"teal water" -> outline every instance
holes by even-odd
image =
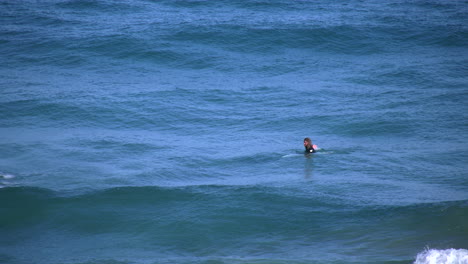
[[[116,1],[0,1],[0,235],[0,263],[390,263],[468,263],[468,166],[467,123],[468,2],[464,1],[322,1]],[[310,137],[321,149],[311,156],[303,156],[302,138]],[[446,261],[451,256],[456,262]]]

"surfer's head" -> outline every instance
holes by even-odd
[[[310,138],[306,137],[305,139],[304,137],[304,147],[307,147],[305,148],[312,146],[312,142]]]

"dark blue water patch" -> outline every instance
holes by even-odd
[[[0,206],[2,215],[0,232],[10,239],[9,243],[22,244],[21,240],[15,240],[10,234],[20,229],[23,238],[25,230],[33,231],[38,226],[45,235],[61,232],[75,238],[71,234],[87,239],[94,237],[112,235],[114,242],[106,242],[115,246],[126,241],[129,236],[139,246],[147,245],[155,249],[169,249],[178,254],[201,256],[211,251],[211,255],[224,254],[230,251],[235,255],[250,252],[247,248],[261,249],[268,245],[268,241],[284,241],[272,245],[271,251],[260,253],[272,257],[295,247],[296,257],[313,257],[297,250],[315,244],[333,240],[335,244],[348,245],[356,243],[357,236],[362,243],[373,243],[373,249],[388,246],[388,239],[407,238],[402,243],[410,247],[406,253],[421,245],[421,240],[436,247],[467,247],[465,239],[468,231],[465,221],[468,212],[466,201],[461,201],[403,206],[358,206],[343,203],[343,199],[334,200],[318,190],[305,196],[293,190],[280,190],[261,187],[242,187],[206,186],[186,188],[130,187],[109,189],[78,195],[66,196],[43,189],[27,188],[0,188],[0,198],[11,202]],[[36,240],[31,232],[27,240]],[[101,247],[106,248],[104,241],[97,242]],[[365,254],[374,254],[371,250],[365,250]]]
[[[459,28],[458,26],[452,26],[452,27],[448,29],[446,28],[440,29],[441,32],[445,31],[446,33],[438,38],[434,40],[434,44],[437,44],[443,47],[459,47],[466,48],[466,44],[468,39],[468,30],[463,28]],[[428,42],[430,43],[430,39]]]
[[[47,43],[46,47],[50,48],[49,52],[56,52],[55,56],[51,55],[51,59],[41,62],[53,65],[63,65],[80,66],[79,62],[92,61],[100,60],[98,58],[107,58],[113,60],[124,61],[124,63],[138,62],[156,64],[164,67],[197,69],[212,68],[216,65],[221,64],[219,56],[215,53],[204,50],[198,50],[183,48],[178,49],[177,47],[169,43],[159,40],[158,37],[149,39],[149,40],[128,35],[117,34],[105,35],[98,34],[83,38],[69,37],[61,42],[64,46],[56,50]],[[81,61],[72,61],[75,60],[81,59]],[[47,59],[46,53],[44,58]]]
[[[48,4],[44,2],[40,3],[26,3],[26,1],[22,1],[10,6],[10,8],[2,9],[2,19],[4,22],[2,26],[5,30],[0,35],[4,35],[7,31],[23,33],[23,37],[14,39],[16,40],[16,44],[29,41],[34,36],[39,37],[35,40],[42,40],[54,37],[64,37],[69,35],[70,28],[81,26],[82,24],[79,18],[67,15],[59,12]]]
[[[273,166],[278,162],[281,157],[281,153],[276,152],[276,153],[270,150],[266,150],[267,152],[254,155],[237,155],[233,157],[229,156],[221,158],[212,158],[200,157],[198,158],[194,157],[188,160],[184,157],[178,158],[181,160],[181,164],[183,160],[184,166],[191,167],[196,167],[200,168],[207,167],[207,168],[220,167],[226,171],[232,171],[244,169],[246,167],[250,169],[255,166],[258,166],[259,163],[263,165],[258,167],[269,166]]]
[[[83,0],[69,0],[67,1],[62,1],[54,5],[57,7],[74,11],[87,12],[94,12],[98,13],[105,12],[112,14],[118,14],[120,15],[135,12],[141,11],[143,6],[137,3],[129,4],[131,3],[125,3],[118,1],[114,1],[110,0],[95,2],[97,1]]]
[[[130,127],[157,127],[164,124],[173,125],[198,122],[202,123],[209,122],[225,121],[234,120],[235,116],[228,118],[220,116],[225,112],[229,115],[229,109],[223,109],[221,105],[231,105],[233,110],[243,99],[249,99],[246,94],[236,94],[219,91],[210,91],[199,93],[189,90],[172,90],[143,95],[109,98],[100,104],[94,104],[95,95],[89,95],[81,96],[79,100],[72,101],[72,97],[58,98],[54,103],[44,99],[10,101],[2,104],[3,122],[5,126],[18,124],[17,122],[39,126],[48,126],[52,123],[59,127],[88,126],[98,126],[103,127],[119,125]],[[202,107],[195,107],[189,104],[180,104],[182,98],[194,101],[199,101]],[[253,97],[253,103],[261,102]],[[221,112],[215,113],[216,108]]]
[[[395,212],[396,214],[400,215],[398,221],[391,221],[395,224],[406,229],[418,232],[425,233],[425,230],[431,230],[432,239],[428,243],[437,245],[431,245],[431,246],[447,248],[456,247],[466,248],[467,242],[463,241],[462,237],[468,235],[468,228],[462,219],[467,217],[468,211],[466,199],[465,201],[450,202],[446,203],[424,204],[404,208],[402,214]],[[448,240],[443,239],[448,233],[452,239]],[[396,209],[397,212],[402,209]],[[390,210],[392,214],[394,210]],[[430,219],[426,218],[430,215]]]
[[[30,29],[18,27],[15,27],[11,25],[8,26],[10,27],[3,27],[0,33],[0,39],[5,43],[11,43],[10,47],[15,46],[13,45],[17,45],[20,43],[13,43],[15,40],[30,37],[34,30]],[[2,49],[3,48],[7,47],[7,45],[2,46]]]
[[[321,52],[353,54],[371,54],[380,50],[368,37],[366,32],[349,26],[324,27],[319,25],[292,25],[274,24],[256,27],[252,26],[232,25],[228,24],[206,27],[198,27],[188,26],[183,28],[173,35],[168,35],[165,39],[169,41],[186,42],[193,42],[205,45],[216,46],[225,49],[237,52],[256,53],[262,53],[280,52],[285,49],[289,48],[298,49],[304,49]]]
[[[234,205],[245,200],[255,199],[251,201],[261,200],[262,192],[258,193],[259,197],[244,197],[240,200],[231,200],[226,205],[215,201],[221,199],[228,198],[232,195],[238,196],[227,189],[211,188],[206,191],[202,190],[182,188],[169,188],[144,187],[132,188],[126,187],[94,192],[77,196],[65,197],[54,195],[48,190],[33,188],[5,188],[0,190],[3,197],[13,202],[9,205],[2,207],[4,214],[8,214],[10,218],[4,218],[2,226],[21,225],[22,221],[16,222],[12,220],[16,217],[36,220],[41,217],[45,210],[57,213],[56,217],[48,218],[54,222],[59,221],[61,225],[75,225],[82,231],[96,232],[98,230],[102,232],[116,232],[120,228],[133,226],[128,225],[127,221],[136,222],[141,217],[150,217],[165,225],[176,219],[181,222],[207,224],[212,221],[203,221],[199,219],[210,208],[226,208],[226,213],[231,211],[227,208],[236,208],[241,205]],[[274,198],[266,194],[265,199],[270,200]],[[244,192],[241,188],[240,192],[251,196],[250,192]],[[222,211],[217,217],[226,217]],[[113,227],[105,223],[114,222]],[[174,206],[180,209],[173,212]],[[83,219],[77,222],[73,219]],[[253,212],[252,208],[246,210]],[[36,210],[30,210],[33,206]],[[120,225],[118,229],[115,224]],[[130,210],[134,212],[129,214]],[[26,217],[24,213],[30,216]]]
[[[366,85],[373,86],[377,89],[386,89],[390,88],[399,90],[404,89],[410,91],[423,88],[458,87],[459,79],[466,70],[460,64],[464,59],[459,57],[455,51],[451,52],[442,52],[446,55],[436,55],[438,51],[432,50],[422,52],[426,53],[435,54],[427,61],[423,62],[416,57],[421,55],[415,55],[413,59],[408,60],[405,54],[403,61],[399,61],[399,58],[391,56],[378,62],[371,60],[354,71],[352,75],[345,76],[343,79],[351,84]]]
[[[243,17],[235,21],[227,21],[222,24],[218,23],[214,26],[194,25],[190,24],[181,28],[181,31],[169,38],[178,41],[193,41],[208,45],[214,45],[233,50],[245,52],[267,52],[289,48],[298,48],[352,54],[370,54],[396,48],[400,50],[405,47],[410,48],[416,44],[421,45],[429,45],[446,42],[448,35],[464,36],[466,32],[463,28],[443,25],[433,24],[427,24],[423,22],[411,21],[411,12],[402,17],[410,21],[396,23],[403,18],[395,16],[395,23],[374,23],[370,22],[357,24],[343,22],[336,25],[328,25],[319,21],[314,21],[313,15],[301,23],[296,23],[286,20],[267,19],[267,15],[261,14],[256,17],[265,17],[263,23],[253,24],[246,22]],[[444,34],[433,34],[434,30]],[[351,12],[359,12],[357,9]]]
[[[6,24],[9,25],[6,32],[10,32],[10,34],[1,33],[1,37],[6,40],[8,45],[3,46],[7,60],[10,64],[17,63],[32,63],[40,65],[79,66],[91,60],[93,55],[80,50],[75,49],[77,42],[80,46],[84,46],[81,40],[88,38],[92,39],[102,35],[99,28],[93,28],[99,24],[85,21],[76,17],[53,12],[43,12],[37,11],[33,8],[20,9],[20,11],[15,12],[11,11],[17,16],[13,19],[7,20]],[[40,6],[39,9],[48,7]]]
[[[47,213],[45,212],[48,202],[55,195],[51,190],[35,188],[11,187],[13,188],[4,188],[0,189],[0,195],[3,201],[9,201],[2,204],[0,210],[2,217],[0,221],[4,231],[15,227],[33,224],[46,218],[47,218]],[[1,241],[5,243],[6,241]]]
[[[33,125],[39,127],[49,127],[53,126],[58,127],[85,127],[89,126],[108,127],[132,127],[141,126],[150,127],[163,125],[167,116],[163,116],[159,115],[150,117],[142,113],[133,112],[125,103],[116,103],[109,101],[95,105],[90,98],[80,102],[76,101],[72,102],[71,98],[63,100],[58,99],[55,103],[45,99],[29,100],[19,100],[1,104],[2,122],[4,127],[17,126],[19,121],[23,125]],[[123,108],[116,108],[119,104]]]
[[[210,54],[209,52],[186,52],[178,53],[168,50],[159,50],[151,50],[144,53],[139,54],[134,58],[139,58],[140,60],[180,69],[192,69],[197,70],[210,68],[208,69],[217,68],[218,64],[222,64],[222,59],[217,55]],[[134,54],[127,54],[132,58]]]
[[[38,66],[45,65],[70,66],[74,67],[83,65],[90,60],[82,55],[67,48],[71,44],[65,39],[58,39],[45,36],[37,37],[35,33],[33,34],[20,32],[16,32],[13,37],[2,35],[3,38],[6,44],[2,46],[3,55],[5,56],[5,61],[8,65],[22,67],[26,64],[32,64]]]
[[[66,52],[62,53],[56,50],[49,50],[50,46],[46,44],[48,51],[40,55],[36,54],[21,53],[20,55],[15,55],[10,57],[7,61],[10,65],[15,65],[21,67],[27,64],[32,64],[38,67],[46,65],[53,65],[61,67],[74,68],[85,65],[89,62],[87,59],[79,55],[67,53]]]
[[[162,142],[155,143],[145,142],[145,140],[140,138],[128,138],[123,139],[121,138],[107,136],[109,137],[97,137],[84,139],[79,137],[73,137],[68,139],[63,143],[62,148],[54,149],[54,154],[64,159],[70,160],[70,162],[77,161],[103,165],[103,164],[110,163],[114,167],[120,167],[130,169],[141,169],[143,161],[150,156],[154,158],[155,153],[163,153],[167,152],[169,147],[162,144]]]
[[[404,67],[390,70],[390,71],[380,73],[375,76],[376,80],[377,79],[383,84],[399,86],[406,86],[406,87],[410,86],[414,87],[415,86],[421,86],[425,84],[430,84],[430,77],[426,75],[426,72],[419,69],[414,68],[418,66],[412,66],[408,67]]]
[[[412,30],[408,32],[402,34],[401,31],[396,39],[400,41],[417,44],[419,46],[426,46],[451,47],[466,47],[466,42],[468,38],[468,30],[456,25],[450,25],[448,26],[436,26],[424,28],[418,31]],[[437,35],[432,34],[430,33],[437,32]]]
[[[91,148],[97,150],[104,150],[128,153],[141,153],[142,151],[146,152],[150,152],[160,148],[158,146],[140,143],[129,142],[128,140],[124,141],[119,141],[118,139],[108,138],[97,140],[81,140],[75,143],[78,146],[87,148]]]
[[[166,91],[146,93],[138,93],[129,97],[130,99],[126,107],[132,106],[134,101],[140,104],[134,106],[150,114],[158,114],[159,108],[155,108],[155,102],[161,103],[164,108],[171,109],[170,111],[165,111],[164,115],[168,116],[168,121],[177,126],[182,126],[199,125],[206,128],[224,126],[231,127],[241,126],[249,122],[253,125],[262,120],[256,116],[260,113],[265,112],[264,119],[271,119],[270,115],[277,115],[266,110],[272,107],[277,107],[289,112],[288,107],[298,104],[293,101],[288,100],[287,90],[280,87],[263,90],[251,89],[243,91],[230,91],[223,89],[208,89],[204,90],[184,89],[175,89]],[[182,103],[190,100],[190,104]],[[179,120],[175,122],[169,120]]]
[[[10,37],[6,39],[8,57],[11,63],[16,62],[78,67],[93,62],[99,62],[96,58],[101,56],[127,63],[132,61],[147,62],[174,68],[227,70],[224,65],[230,64],[221,51],[225,50],[240,53],[266,54],[281,53],[288,49],[300,49],[312,52],[322,52],[334,54],[343,54],[366,55],[384,52],[392,47],[413,46],[415,42],[410,27],[365,25],[346,23],[327,25],[310,19],[303,22],[267,20],[256,24],[250,24],[242,17],[212,25],[209,21],[201,22],[192,19],[186,23],[168,22],[160,22],[144,27],[136,26],[123,30],[113,30],[103,22],[95,23],[86,19],[79,21],[68,21],[46,22],[60,24],[59,29],[53,30],[45,30],[40,21],[24,22],[31,25],[37,33],[29,34],[29,38],[14,38]],[[430,45],[439,41],[432,32],[433,27],[422,33],[422,38],[416,36],[416,41]],[[87,1],[71,1],[60,4],[66,5],[90,6],[99,10],[98,4]],[[456,28],[447,31],[457,36],[464,36],[463,29]],[[267,67],[261,66],[260,71],[272,71]],[[88,29],[83,31],[76,30],[80,25]],[[451,37],[439,37],[442,42]],[[443,28],[435,28],[439,31],[448,32]],[[194,44],[201,46],[194,51]],[[405,28],[407,31],[401,32],[400,28]],[[298,70],[293,66],[290,71]],[[128,19],[135,21],[133,16]],[[458,42],[463,43],[464,37]],[[396,35],[399,39],[393,40]]]
[[[353,137],[385,136],[392,135],[410,135],[414,128],[414,125],[409,125],[406,121],[391,119],[384,120],[380,119],[381,116],[377,119],[364,115],[360,119],[358,114],[358,116],[354,115],[354,121],[349,120],[333,127],[333,131],[338,134],[347,135]]]
[[[442,103],[440,104],[460,105],[468,99],[468,92],[463,90],[457,91],[459,90],[452,90],[454,91],[445,92],[441,91],[437,93],[434,93],[431,97],[431,101],[435,103],[435,104]]]
[[[275,12],[289,10],[300,10],[301,7],[305,7],[308,6],[304,3],[292,3],[288,1],[280,0],[270,1],[256,0],[251,1],[230,1],[232,5],[233,5],[239,8],[243,8],[255,11],[262,11]]]
[[[412,3],[403,3],[408,6],[412,6],[419,7],[423,9],[422,11],[430,12],[434,12],[435,10],[439,10],[440,13],[448,13],[457,12],[465,13],[462,11],[466,11],[466,1],[461,0],[457,0],[457,1],[446,2],[430,1],[416,1]],[[465,15],[467,15],[466,12]]]
[[[190,0],[188,1],[162,1],[165,5],[172,6],[180,8],[204,8],[208,7],[215,8],[244,9],[252,11],[275,11],[294,10],[298,10],[301,6],[305,6],[308,4],[300,3],[292,3],[288,1],[279,0],[271,1],[254,0],[250,1],[216,1],[214,4],[212,1],[194,0]],[[150,1],[153,2],[161,2],[159,1]]]
[[[59,103],[55,103],[38,100],[21,100],[17,101],[14,101],[2,104],[2,119],[4,127],[13,126],[17,126],[16,122],[23,119],[23,125],[29,123],[41,124],[42,122],[45,126],[45,121],[48,119],[52,121],[67,118],[67,116],[76,121],[80,120],[81,118],[90,120],[94,117],[87,114],[85,110],[79,107]],[[12,120],[13,123],[8,124],[8,120]],[[41,121],[36,120],[38,117]],[[41,118],[45,116],[45,119]]]
[[[208,8],[219,7],[223,5],[223,1],[218,1],[212,2],[214,1],[194,0],[187,0],[189,1],[184,0],[166,1],[162,1],[148,0],[148,2],[155,3],[155,4],[162,3],[165,5],[178,8],[190,8],[188,9],[197,8]]]
[[[97,190],[79,194],[55,192],[47,189],[24,187],[13,187],[0,189],[3,200],[11,201],[3,205],[2,209],[6,211],[14,210],[28,212],[33,206],[46,207],[53,210],[57,209],[84,212],[88,209],[91,217],[96,212],[108,210],[129,218],[136,216],[118,212],[122,210],[137,210],[146,207],[160,208],[164,210],[180,206],[181,211],[173,211],[172,214],[183,214],[183,209],[189,214],[199,214],[198,209],[206,211],[211,209],[218,210],[220,219],[226,217],[223,213],[232,214],[236,213],[236,209],[258,215],[255,210],[274,212],[269,210],[283,208],[280,210],[298,213],[314,213],[332,216],[336,214],[346,214],[351,213],[354,217],[345,221],[358,221],[366,217],[381,219],[387,217],[397,216],[417,226],[417,222],[412,222],[412,217],[403,217],[409,213],[417,218],[422,218],[426,215],[431,215],[436,218],[443,217],[453,225],[464,232],[468,232],[463,220],[468,212],[466,201],[461,201],[421,204],[404,206],[376,206],[356,205],[349,203],[344,199],[333,198],[317,188],[311,192],[303,193],[290,188],[280,189],[258,186],[215,186],[171,187],[121,187],[103,190]],[[166,215],[157,213],[153,210],[144,210],[140,216],[155,216],[159,218],[166,218]],[[435,225],[437,221],[431,221],[426,224]],[[196,222],[203,222],[196,218],[192,219]],[[309,221],[306,219],[295,219],[299,221]],[[248,216],[241,213],[239,217]],[[280,211],[273,214],[282,214]],[[222,199],[225,203],[219,203]],[[195,207],[191,208],[190,204]]]

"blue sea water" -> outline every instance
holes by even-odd
[[[0,2],[0,262],[16,264],[167,263],[263,263],[468,263],[468,1],[404,0],[377,1],[367,0],[336,1],[244,0],[221,1],[143,0],[77,0],[11,1]],[[304,157],[302,138],[311,137],[321,150]]]

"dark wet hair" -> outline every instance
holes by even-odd
[[[308,137],[307,137],[303,139],[305,140],[303,141],[306,141],[310,144],[312,144],[312,142],[310,138]]]

